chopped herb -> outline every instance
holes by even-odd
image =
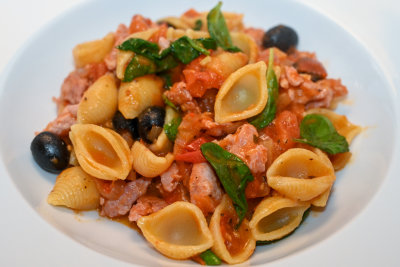
[[[325,151],[330,154],[334,154],[341,153],[349,151],[349,146],[347,142],[345,137],[339,134],[334,127],[331,121],[326,117],[322,115],[318,114],[307,114],[303,119],[300,125],[300,133],[301,139],[294,139],[294,141],[311,145]]]
[[[198,31],[200,31],[202,27],[203,23],[201,19],[199,19],[195,21],[195,25],[193,29],[193,30]]]
[[[208,50],[203,47],[201,43],[201,42],[192,39],[186,36],[183,36],[171,44],[171,50],[176,58],[178,58],[182,63],[187,64],[202,54],[209,55],[209,54]]]
[[[276,114],[277,106],[277,102],[279,90],[278,82],[273,67],[273,61],[274,57],[273,53],[273,49],[270,49],[269,61],[268,66],[267,75],[266,79],[268,91],[268,98],[267,103],[263,111],[249,120],[249,123],[253,125],[258,129],[262,129],[269,125],[274,119]]]
[[[178,107],[173,104],[165,95],[162,95],[162,98],[165,104],[169,106],[175,110],[178,111]]]
[[[165,133],[170,141],[175,141],[178,132],[178,128],[182,120],[181,116],[176,118],[173,118],[170,122],[164,125],[164,129]]]
[[[245,195],[245,190],[248,182],[255,180],[248,166],[237,156],[225,150],[220,146],[214,143],[210,142],[201,145],[201,150],[204,156],[214,169],[226,192],[232,200],[239,219],[238,227],[241,223],[248,209],[248,206]]]
[[[207,14],[207,24],[209,33],[211,37],[215,40],[218,45],[225,50],[232,52],[237,52],[241,51],[238,47],[233,46],[231,38],[225,19],[221,10],[222,2],[220,2]]]
[[[203,259],[206,265],[212,265],[210,266],[219,265],[221,264],[221,259],[217,256],[209,249],[200,254],[201,259]]]
[[[126,68],[124,77],[123,82],[129,82],[133,80],[135,78],[149,74],[152,74],[156,72],[156,68],[157,68],[153,61],[150,60],[143,56],[137,55],[135,55],[127,66]]]

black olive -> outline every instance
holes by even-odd
[[[116,131],[121,133],[121,132],[125,130],[129,131],[134,139],[138,139],[139,135],[138,128],[138,120],[137,118],[133,119],[127,119],[123,116],[121,112],[117,111],[114,116],[112,120],[113,126]]]
[[[140,114],[138,118],[139,134],[140,138],[149,143],[151,143],[156,139],[163,129],[164,122],[165,116],[165,110],[161,107],[156,106],[152,106],[147,108]]]
[[[66,143],[57,135],[50,132],[42,132],[33,139],[30,147],[33,157],[37,164],[43,169],[49,172],[56,173],[60,172],[67,167],[69,163],[70,153],[67,148]]]
[[[296,32],[291,28],[287,26],[283,25],[278,25],[266,31],[263,37],[263,46],[266,48],[272,47],[276,47],[285,52],[290,52],[294,49],[295,49],[298,43],[298,36]]]

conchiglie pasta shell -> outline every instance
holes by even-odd
[[[258,48],[253,38],[246,34],[242,32],[232,32],[231,35],[233,45],[237,46],[239,48],[248,56],[249,60],[248,62],[251,64],[256,62],[257,61],[258,53]]]
[[[102,61],[106,55],[110,52],[114,45],[115,38],[113,33],[110,33],[103,38],[103,39],[91,41],[79,44],[73,48],[73,55],[76,67],[79,68],[84,66],[90,63],[98,63]]]
[[[92,124],[76,124],[71,127],[70,138],[74,147],[76,156],[80,165],[84,171],[97,178],[108,180],[115,180],[120,179],[124,180],[130,172],[132,164],[132,159],[129,148],[125,140],[117,133],[111,130]]]
[[[256,240],[269,241],[279,239],[287,235],[296,229],[302,221],[302,217],[305,211],[310,207],[310,203],[299,202],[279,196],[275,196],[271,197],[268,197],[261,201],[258,205],[249,224],[252,233]]]
[[[224,123],[246,119],[254,116],[263,111],[268,99],[268,94],[266,80],[266,64],[262,61],[257,63],[246,65],[230,75],[225,81],[221,87],[216,97],[215,106],[215,121],[219,123]]]
[[[145,177],[152,178],[158,176],[167,170],[170,166],[174,160],[174,157],[172,153],[168,153],[165,157],[159,157],[154,154],[148,149],[145,145],[138,141],[136,141],[132,147],[131,150],[133,161],[133,167],[137,172]]]
[[[121,83],[118,96],[118,109],[123,115],[126,119],[131,119],[135,118],[145,109],[150,106],[163,106],[164,104],[162,99],[163,87],[163,82],[161,78],[155,75],[147,75],[145,76],[139,77],[128,83]]]
[[[173,147],[173,145],[171,141],[170,141],[164,131],[163,130],[155,142],[149,146],[150,150],[155,153],[167,153],[171,151]],[[165,111],[166,111],[165,120],[165,124],[169,123],[174,119],[179,117],[179,113],[169,106],[166,106]]]
[[[138,227],[142,230],[144,237],[160,252],[166,256],[175,259],[183,260],[199,254],[213,246],[213,238],[207,226],[206,220],[202,212],[196,205],[186,202],[178,201],[151,215],[142,217],[137,222]]]
[[[248,234],[248,239],[243,241],[245,245],[242,251],[236,254],[232,255],[227,248],[225,244],[225,240],[222,234],[221,229],[221,222],[222,214],[232,213],[236,214],[230,198],[225,194],[222,200],[215,210],[211,218],[209,227],[212,234],[214,238],[214,244],[212,250],[216,255],[229,264],[235,264],[243,262],[247,260],[253,253],[255,248],[256,242],[250,230],[247,230]],[[240,228],[244,227],[249,228],[249,223],[247,219],[243,219]]]
[[[316,109],[311,109],[306,112],[306,114],[318,114],[326,116],[332,123],[335,128],[340,135],[344,136],[349,144],[351,143],[355,136],[357,136],[361,131],[361,127],[353,124],[349,121],[345,115],[340,115],[332,111],[332,110],[320,108],[314,108]]]
[[[180,18],[176,17],[169,16],[171,17],[166,17],[158,20],[157,22],[160,23],[166,23],[169,25],[173,26],[173,28],[178,29],[182,29],[184,30],[192,28],[188,23]]]
[[[118,50],[117,54],[116,75],[120,80],[123,80],[124,78],[125,71],[126,67],[135,54],[133,53],[135,52]],[[144,31],[137,32],[130,35],[126,38],[123,40],[125,41],[132,38],[137,38],[145,40],[148,40],[157,30],[157,28],[151,28],[151,29]]]
[[[95,183],[93,177],[83,171],[81,167],[72,167],[61,172],[57,178],[53,189],[50,193],[47,199],[47,202],[52,205],[61,206],[65,206],[73,209],[80,210],[86,210],[95,209],[99,206],[100,196]]]
[[[185,29],[187,30],[181,29],[175,29],[171,27],[167,28],[166,39],[170,41],[174,41],[180,38],[180,37],[187,36],[192,39],[205,38],[206,38],[210,37],[208,32],[206,31],[195,31],[191,29]]]
[[[219,52],[212,56],[209,56],[209,62],[206,63],[206,67],[226,79],[234,72],[246,65],[248,62],[248,56],[244,53]],[[207,57],[203,60],[207,61]]]
[[[100,77],[96,82],[92,84],[84,94],[79,104],[77,114],[77,119],[78,123],[91,124],[101,124],[112,119],[114,115],[117,110],[118,97],[118,93],[114,78],[113,76],[109,75],[105,75]]]
[[[283,195],[294,200],[307,201],[317,197],[330,188],[335,180],[335,174],[332,165],[328,165],[327,161],[323,158],[315,153],[306,149],[298,148],[292,148],[282,154],[272,163],[267,172],[267,181],[269,186]]]

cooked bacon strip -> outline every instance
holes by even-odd
[[[158,211],[162,209],[168,205],[168,203],[164,200],[160,198],[153,196],[143,196],[138,199],[136,204],[131,207],[129,214],[129,218],[128,216],[129,221],[133,222],[137,221],[140,217],[149,215]]]
[[[164,190],[168,192],[172,192],[176,187],[183,177],[179,172],[179,170],[176,163],[173,163],[168,170],[160,175],[162,185]]]
[[[114,34],[115,38],[115,41],[114,46],[111,51],[104,59],[104,61],[108,69],[108,70],[112,71],[116,69],[118,49],[116,47],[121,44],[124,40],[125,38],[129,36],[129,30],[126,25],[122,24],[120,24]]]
[[[254,140],[258,137],[258,133],[255,127],[251,125],[246,123],[237,129],[236,133],[229,135],[219,142],[219,145],[226,149],[229,152],[234,154],[243,160],[253,173],[257,173],[264,172],[268,154],[266,149],[264,146],[256,144]]]
[[[107,200],[101,196],[100,203],[102,207],[100,215],[102,216],[115,217],[127,214],[135,201],[146,193],[147,189],[151,182],[149,180],[141,179],[137,179],[137,180],[127,183],[124,188],[124,191],[117,200]]]
[[[207,163],[198,163],[193,165],[192,172],[190,178],[189,185],[190,197],[190,201],[197,206],[206,214],[214,212],[215,208],[220,202],[222,198],[223,192],[219,184],[216,176],[211,166]]]
[[[76,123],[77,112],[78,108],[78,104],[74,104],[76,105],[67,105],[63,110],[58,116],[57,118],[49,123],[43,131],[48,131],[60,136],[66,136],[70,130],[71,126]]]
[[[192,96],[188,90],[185,82],[178,82],[173,84],[172,88],[164,93],[167,98],[173,103],[180,106],[182,110],[182,111],[187,112],[200,113],[200,109],[196,101]]]

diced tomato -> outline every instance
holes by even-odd
[[[148,29],[149,29],[152,24],[152,22],[151,20],[140,15],[134,15],[132,18],[129,28],[129,33],[133,33],[147,30]]]
[[[290,148],[294,147],[295,143],[293,140],[295,138],[299,138],[300,136],[300,130],[296,115],[293,113],[289,111],[282,111],[277,117],[275,123],[277,134],[278,137],[280,141],[279,144],[282,148],[286,150]]]
[[[188,10],[183,14],[183,16],[190,17],[197,17],[201,15],[200,13],[195,10],[195,9],[192,8]]]
[[[157,43],[159,42],[160,37],[166,37],[167,30],[168,28],[166,24],[161,24],[159,28],[149,39],[150,42]]]
[[[198,163],[207,162],[202,153],[201,150],[197,150],[195,151],[185,152],[181,154],[179,154],[175,156],[175,160],[179,161],[183,161],[193,163]]]
[[[188,145],[187,144],[186,149],[189,151],[193,151],[200,150],[201,145],[205,143],[210,142],[211,140],[210,138],[202,137],[200,137],[193,141]]]

